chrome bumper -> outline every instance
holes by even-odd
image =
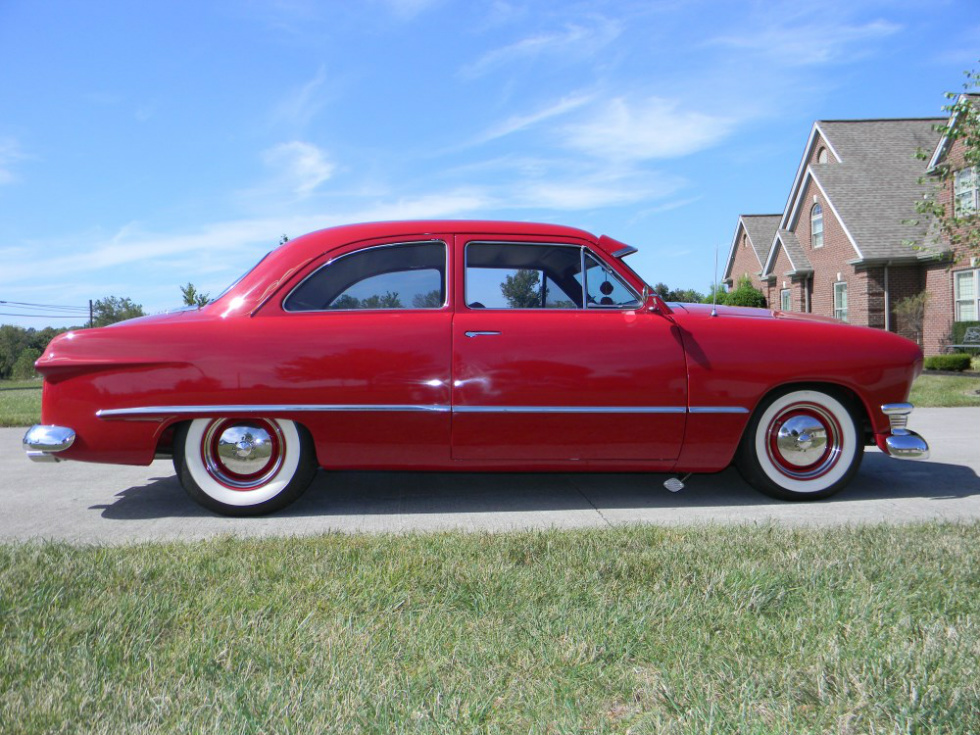
[[[891,427],[891,433],[885,438],[883,450],[890,456],[898,459],[919,460],[927,460],[929,456],[929,448],[927,442],[918,434],[906,428],[908,416],[914,408],[912,404],[905,403],[886,404],[881,407],[884,414],[888,416]]]
[[[26,432],[23,441],[23,446],[30,460],[40,462],[55,462],[60,460],[56,454],[69,448],[75,440],[75,431],[69,428],[51,425],[35,425]]]

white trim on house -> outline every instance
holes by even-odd
[[[747,230],[744,225],[743,216],[739,215],[738,221],[733,240],[730,249],[728,259],[722,280],[723,282],[728,281],[731,277],[731,271],[734,266],[734,262],[737,252],[740,231],[747,235]]]
[[[789,225],[798,223],[803,200],[802,193],[806,188],[806,181],[811,179],[822,195],[824,200],[844,232],[858,256],[858,260],[863,260],[864,256],[844,220],[840,215],[831,199],[819,181],[813,174],[812,169],[808,168],[802,185],[796,193],[793,207],[789,214]],[[792,226],[781,226],[780,229],[795,231]],[[826,233],[826,223],[823,231]]]
[[[793,273],[797,271],[797,266],[793,261],[790,253],[785,247],[781,239],[779,232],[777,232],[770,247],[765,267],[762,273],[762,277],[775,276],[772,270],[778,257],[778,251],[781,249],[785,254],[793,270],[790,272]]]
[[[931,158],[930,159],[926,169],[926,174],[930,174],[934,173],[941,160],[947,154],[950,143],[948,134],[945,133],[937,145]],[[954,126],[958,118],[958,112],[950,117],[946,125],[947,129]],[[962,92],[957,99],[956,105],[958,105],[971,96]]]
[[[783,218],[780,222],[779,229],[792,229],[787,226],[786,217],[790,210],[790,206],[796,196],[802,178],[810,169],[808,162],[812,155],[816,138],[819,134],[824,146],[833,155],[837,163],[842,163],[843,159],[836,150],[823,129],[819,125],[819,121],[815,121],[813,125],[800,163],[783,210]]]

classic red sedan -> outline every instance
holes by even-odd
[[[547,224],[477,221],[424,221],[351,225],[318,231],[281,245],[214,301],[203,307],[66,334],[54,340],[36,365],[44,377],[42,424],[29,430],[23,441],[29,457],[141,465],[171,456],[181,483],[194,499],[220,513],[249,516],[282,508],[304,492],[318,468],[490,471],[717,472],[734,463],[749,483],[766,494],[788,500],[825,498],[843,488],[858,470],[865,445],[875,444],[894,458],[926,459],[929,447],[906,426],[909,389],[923,362],[917,345],[893,334],[803,314],[663,302],[622,260],[635,249],[604,236]]]

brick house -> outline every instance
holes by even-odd
[[[740,215],[723,277],[730,288],[747,272],[773,308],[816,313],[861,325],[898,332],[920,340],[927,354],[935,354],[949,344],[952,321],[979,318],[980,276],[976,261],[938,242],[915,211],[915,204],[931,189],[918,182],[938,165],[962,166],[962,144],[950,145],[933,129],[946,118],[817,121],[813,126],[782,215]],[[920,336],[912,324],[900,323],[894,309],[896,302],[925,290],[930,294]],[[980,178],[974,168],[957,177],[957,202],[977,209]],[[952,185],[939,196],[951,206],[954,196]],[[917,158],[916,151],[934,152],[928,163]]]

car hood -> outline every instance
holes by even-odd
[[[844,324],[838,320],[828,317],[805,313],[777,311],[763,308],[739,307],[694,303],[684,303],[672,302],[668,304],[672,311],[690,314],[694,316],[707,317],[711,316],[713,311],[718,317],[734,318],[769,319],[784,319],[796,321],[814,322],[836,324]]]

